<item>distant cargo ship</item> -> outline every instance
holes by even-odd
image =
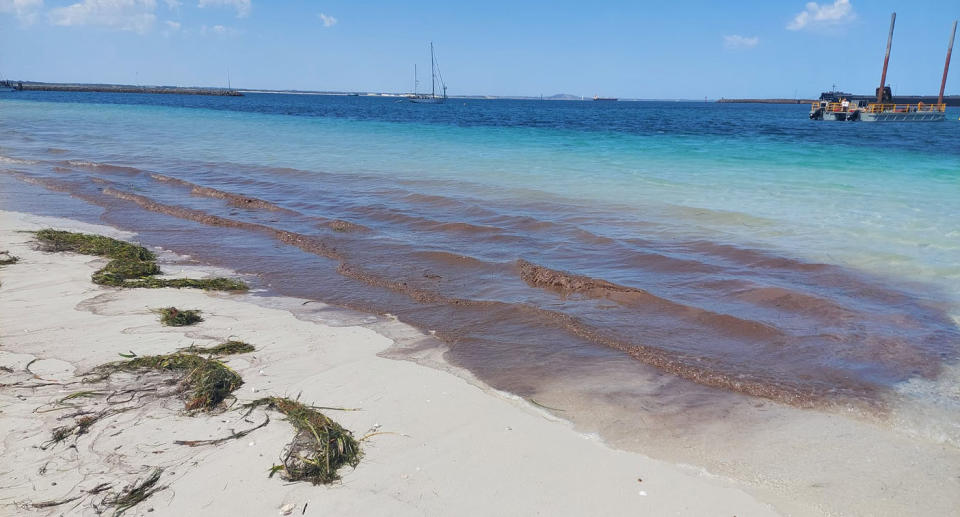
[[[596,94],[593,98],[594,101],[618,101],[618,98],[596,96]]]

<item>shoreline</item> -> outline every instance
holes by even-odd
[[[23,504],[62,499],[103,481],[122,486],[146,475],[148,466],[167,466],[162,482],[167,487],[133,509],[137,515],[152,507],[156,515],[188,514],[202,507],[207,514],[275,512],[289,504],[310,510],[350,515],[385,514],[400,515],[483,514],[526,515],[535,513],[615,515],[640,512],[698,515],[776,515],[772,509],[728,482],[690,468],[611,448],[573,430],[572,426],[520,399],[485,388],[478,381],[408,361],[389,359],[394,341],[357,325],[333,326],[296,318],[291,312],[249,302],[252,296],[169,289],[112,289],[91,284],[90,276],[104,261],[90,256],[42,253],[29,247],[30,235],[15,232],[49,226],[129,238],[133,235],[100,225],[0,211],[3,247],[22,260],[0,269],[1,361],[4,379],[23,374],[24,368],[54,383],[73,382],[77,374],[129,350],[141,355],[173,352],[177,348],[235,338],[244,339],[259,348],[249,357],[238,356],[227,361],[247,382],[235,394],[241,402],[266,394],[295,397],[324,406],[357,407],[363,410],[328,413],[359,437],[373,429],[383,433],[364,442],[365,456],[356,470],[342,469],[343,481],[326,487],[268,479],[267,471],[290,436],[289,427],[278,420],[242,439],[197,449],[172,445],[173,440],[214,438],[249,426],[234,412],[186,417],[176,399],[149,403],[138,411],[103,420],[78,439],[76,448],[35,449],[58,419],[57,412],[34,413],[36,408],[64,395],[62,385],[33,388],[2,387],[4,441],[0,450],[10,483],[0,490],[0,506],[44,514],[58,514],[71,506],[34,509]],[[202,308],[207,320],[195,327],[162,328],[148,308],[168,305]],[[72,511],[86,515],[99,498],[83,497]],[[206,268],[164,264],[194,277]]]

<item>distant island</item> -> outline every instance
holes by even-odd
[[[552,95],[548,97],[543,97],[544,100],[583,100],[585,99],[581,96],[572,95],[572,94],[559,93],[559,94]]]

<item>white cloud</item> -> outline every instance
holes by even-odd
[[[43,8],[43,0],[0,0],[0,13],[6,13],[13,14],[19,19],[25,23],[31,23],[35,20],[36,14]]]
[[[322,22],[324,27],[330,27],[336,24],[338,20],[335,17],[327,15],[324,13],[319,13],[318,16]]]
[[[200,26],[200,33],[203,35],[209,35],[222,36],[233,35],[238,34],[238,30],[231,27],[217,24],[212,26],[204,25]]]
[[[168,38],[181,31],[182,25],[181,23],[176,21],[170,20],[166,20],[164,23],[164,28],[159,32],[163,37]]]
[[[831,4],[820,5],[815,2],[810,2],[806,4],[806,9],[795,16],[793,20],[787,25],[786,29],[796,31],[811,27],[837,25],[850,22],[856,18],[853,8],[849,0],[836,0]]]
[[[251,0],[199,0],[198,7],[202,8],[207,7],[217,7],[221,6],[232,7],[236,9],[238,17],[245,17],[249,15],[252,8]]]
[[[156,0],[84,0],[65,7],[50,9],[49,14],[50,22],[55,25],[64,26],[72,26],[95,25],[133,32],[144,33],[151,29],[156,19],[154,12],[156,8]]]
[[[164,0],[166,5],[168,9],[173,10],[179,10],[179,8],[182,4],[183,3],[179,0]]]
[[[759,43],[759,37],[747,37],[739,35],[727,35],[723,37],[724,39],[724,47],[728,49],[746,49],[756,47]]]

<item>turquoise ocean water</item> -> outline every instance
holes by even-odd
[[[3,126],[38,139],[38,146],[61,145],[79,159],[161,167],[173,161],[214,162],[457,183],[444,186],[452,192],[502,198],[553,195],[597,209],[611,207],[632,216],[670,226],[665,231],[704,236],[720,234],[730,242],[774,247],[799,258],[850,265],[904,277],[960,287],[960,240],[955,219],[960,210],[960,127],[953,112],[948,123],[932,125],[817,125],[805,120],[805,106],[762,106],[683,103],[558,104],[514,101],[465,101],[434,108],[443,114],[417,112],[426,108],[380,99],[298,96],[292,107],[235,112],[229,101],[214,99],[212,110],[199,99],[191,109],[138,102],[137,96],[128,96],[130,104],[99,104],[105,95],[90,94],[79,104],[69,94],[38,94],[24,102],[21,94],[3,94]],[[283,103],[292,96],[250,95],[236,103]],[[338,104],[336,113],[297,111],[299,104]],[[43,150],[24,145],[30,157]],[[24,142],[10,141],[5,142],[13,151]],[[618,228],[610,227],[603,233],[618,236]]]

